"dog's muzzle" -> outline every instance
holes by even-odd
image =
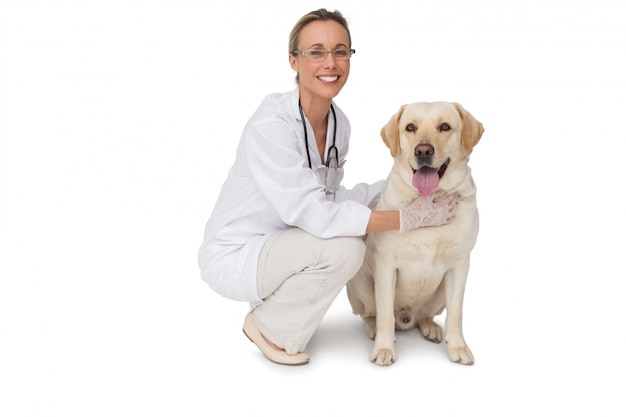
[[[448,158],[440,167],[422,166],[417,170],[413,168],[413,173],[412,184],[422,196],[430,196],[435,191],[439,184],[440,179],[444,176],[450,162],[450,158]]]
[[[426,143],[416,145],[414,150],[414,154],[417,160],[419,166],[430,166],[432,163],[432,161],[435,151],[433,146]]]

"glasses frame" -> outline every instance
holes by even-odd
[[[295,54],[299,54],[314,60],[325,61],[328,55],[328,54],[332,54],[333,58],[340,61],[346,61],[350,59],[355,52],[356,54],[356,50],[351,48],[338,48],[334,50],[313,49],[303,50],[295,50],[291,53]],[[338,51],[348,51],[350,55],[337,57],[336,52]],[[316,52],[323,53],[319,56],[314,56],[309,53]]]

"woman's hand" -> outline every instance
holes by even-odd
[[[413,201],[410,205],[400,210],[400,232],[402,232],[419,227],[438,226],[450,223],[454,217],[456,212],[456,195],[437,196],[436,193],[428,197],[419,197]]]

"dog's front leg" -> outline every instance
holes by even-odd
[[[391,365],[395,360],[395,320],[394,311],[395,289],[397,274],[396,268],[385,267],[385,265],[393,265],[393,263],[383,262],[378,262],[374,270],[374,287],[376,311],[376,335],[373,350],[370,359],[375,364],[384,366]]]
[[[465,342],[462,329],[462,315],[465,286],[469,270],[469,256],[466,259],[460,262],[453,268],[447,272],[445,277],[446,307],[447,312],[446,319],[446,340],[448,351],[449,359],[454,362],[467,365],[474,364],[474,358],[472,352]]]

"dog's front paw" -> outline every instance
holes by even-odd
[[[371,362],[381,366],[389,366],[395,362],[395,349],[391,348],[383,348],[377,349],[375,348],[372,353],[370,359]]]
[[[472,365],[474,362],[474,358],[472,353],[468,346],[461,346],[455,348],[448,346],[448,350],[449,358],[452,362],[454,362],[465,365]]]

